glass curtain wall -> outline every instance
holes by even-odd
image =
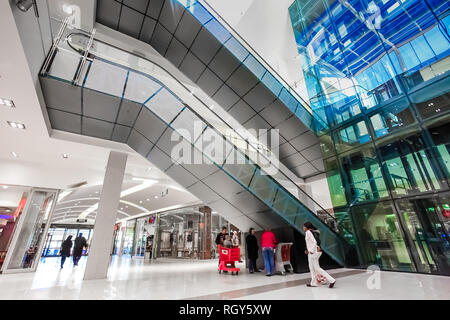
[[[449,176],[450,168],[450,134],[448,129],[450,120],[450,2],[442,0],[296,0],[289,9],[302,67],[304,85],[313,113],[328,121],[330,130],[318,132],[332,201],[338,221],[356,232],[362,265],[379,265],[381,269],[443,274],[450,274],[449,226],[450,222]]]

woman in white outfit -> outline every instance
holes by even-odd
[[[319,274],[326,278],[329,283],[329,288],[333,288],[335,284],[336,280],[332,277],[324,270],[320,267],[319,263],[319,259],[322,254],[321,248],[317,245],[317,242],[312,232],[317,229],[310,222],[306,222],[303,227],[303,229],[305,232],[305,238],[307,250],[305,252],[308,256],[309,267],[311,274],[311,283],[306,285],[309,287],[317,287],[318,284],[317,279],[317,274]]]

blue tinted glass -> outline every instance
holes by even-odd
[[[275,96],[278,96],[282,88],[282,85],[275,79],[273,75],[268,72],[266,72],[263,77],[261,81],[270,89]]]
[[[252,71],[255,76],[259,79],[261,79],[266,70],[252,55],[248,55],[244,62],[244,65],[251,71]]]
[[[284,88],[283,88],[279,97],[280,100],[293,112],[295,112],[297,105],[298,104],[296,99]]]
[[[425,37],[431,46],[434,52],[438,55],[439,55],[445,52],[450,49],[450,44],[441,32],[436,26],[429,31],[425,33]]]
[[[202,5],[196,2],[195,4],[188,8],[188,9],[199,22],[203,25],[208,21],[212,19],[213,18],[211,14],[201,6]]]
[[[423,36],[421,36],[410,42],[413,47],[421,63],[423,64],[429,60],[430,59],[434,58],[435,56],[433,52]]]
[[[420,62],[417,57],[413,49],[410,44],[411,43],[408,43],[399,48],[400,53],[408,70],[412,69],[420,64]]]
[[[223,43],[228,40],[231,36],[231,35],[218,21],[214,19],[205,24],[205,28],[209,31],[222,43]]]
[[[225,42],[224,46],[232,53],[234,54],[236,58],[240,61],[242,61],[248,56],[249,52],[234,38],[230,38],[229,40]]]

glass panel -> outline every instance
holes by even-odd
[[[390,202],[378,202],[380,203],[353,207],[351,211],[354,222],[356,226],[361,254],[366,265],[377,265],[386,270],[392,270],[415,271],[414,265],[409,255],[409,252],[403,239],[403,237],[393,204]]]
[[[371,137],[367,129],[367,127],[364,121],[360,121],[345,128],[335,133],[336,148],[338,152],[342,152],[365,143],[371,140]]]
[[[416,121],[411,111],[408,107],[408,101],[405,99],[400,100],[402,101],[397,102],[393,105],[385,108],[377,114],[369,118],[374,129],[376,137],[383,136],[391,132],[402,128],[408,125],[416,122]]]
[[[446,112],[450,111],[450,95],[448,92],[437,97],[416,104],[418,110],[422,118],[425,119],[442,114],[446,113]]]
[[[324,164],[326,171],[327,179],[331,197],[332,203],[334,207],[337,207],[348,204],[347,203],[344,186],[343,184],[341,175],[338,167],[337,160],[336,157],[324,160]]]
[[[446,193],[439,197],[435,196],[431,196],[428,198],[419,199],[415,198],[411,199],[399,200],[396,202],[399,209],[400,213],[404,219],[407,230],[414,243],[413,252],[415,252],[419,271],[426,272],[446,274],[450,274],[450,243],[449,238],[450,216],[450,194]]]
[[[416,194],[427,191],[437,190],[441,189],[435,170],[439,170],[436,165],[432,165],[433,159],[432,151],[426,147],[423,137],[419,134],[412,134],[411,136],[397,139],[379,147],[380,152],[382,156],[384,165],[389,174],[392,185],[392,193],[394,197],[410,195]]]
[[[17,269],[32,268],[34,262],[36,258],[42,238],[43,232],[45,229],[44,218],[48,213],[51,210],[55,195],[55,192],[37,191],[33,191],[27,207],[27,211],[23,217],[23,219],[9,263],[7,267],[9,269]]]
[[[343,173],[347,176],[348,182],[347,188],[349,188],[353,198],[351,203],[355,203],[368,200],[386,198],[388,194],[384,180],[382,176],[381,169],[379,165],[373,147],[366,147],[341,155],[341,159],[343,168]]]

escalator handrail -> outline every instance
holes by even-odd
[[[173,75],[165,68],[158,63],[153,61],[146,57],[139,56],[133,53],[105,42],[94,37],[94,40],[122,51],[130,55],[146,60],[155,65],[164,71],[174,80],[180,84],[183,88],[189,92],[192,91],[184,85],[178,78]],[[280,170],[283,176],[289,181],[309,199],[315,203],[323,212],[326,212],[327,216],[332,219],[343,229],[349,233],[354,234],[338,223],[337,219],[331,215],[318,203],[309,195],[304,191],[283,172]],[[292,194],[282,185],[268,174],[267,177],[274,181],[277,186],[283,190],[319,219],[334,233],[347,241],[347,239],[338,233],[337,233],[321,219],[311,210]],[[150,77],[168,89],[161,81],[152,77],[152,76],[130,67],[121,64],[123,68],[144,74],[146,76]],[[184,104],[189,108],[189,110],[195,114],[210,127],[216,129],[212,125],[188,105]],[[213,110],[209,110],[227,126],[231,129],[235,130]],[[208,108],[208,106],[198,97],[194,94],[191,93],[197,100],[199,102]],[[77,34],[87,37],[86,33],[78,32],[73,32],[67,37],[68,39],[70,35]],[[70,41],[67,41],[70,47],[77,52],[80,53],[77,49],[70,45]],[[105,59],[99,58],[109,64],[113,63]],[[261,169],[260,166],[252,161],[254,165]],[[259,150],[252,145],[256,152]],[[218,133],[222,136],[224,135],[219,131]],[[229,140],[224,137],[227,141]]]

